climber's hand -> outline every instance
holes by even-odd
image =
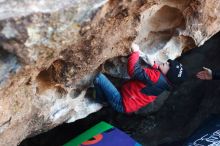
[[[137,52],[135,51],[140,52],[140,49],[138,45],[134,43],[132,43],[131,50],[133,52]]]
[[[158,61],[154,61],[153,68],[158,69],[160,63]]]
[[[201,79],[202,80],[212,80],[212,70],[208,68],[203,67],[203,71],[201,71],[196,74],[197,78]]]

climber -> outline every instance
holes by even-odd
[[[202,68],[204,69],[196,74],[197,78],[198,78],[202,80],[220,80],[220,71],[218,70],[212,70],[208,68],[204,67]]]
[[[165,90],[170,90],[175,87],[181,84],[187,77],[186,71],[181,64],[176,61],[168,60],[168,62],[158,65],[155,62],[152,67],[150,66],[146,68],[142,68],[139,59],[139,53],[141,52],[138,45],[132,44],[130,56],[128,60],[128,73],[131,79],[124,83],[121,88],[120,93],[116,88],[106,77],[103,73],[99,73],[94,80],[94,84],[96,92],[96,98],[105,97],[114,110],[124,113],[131,113],[136,111],[154,101],[160,93],[161,93]]]

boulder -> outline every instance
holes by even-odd
[[[60,124],[68,121],[72,122],[100,109],[101,105],[96,103],[85,97],[86,90],[90,86],[95,75],[100,70],[115,77],[126,78],[126,57],[130,52],[131,43],[135,42],[141,46],[141,49],[145,54],[144,60],[151,65],[154,60],[161,62],[181,56],[182,53],[202,44],[212,36],[219,31],[219,13],[220,2],[217,0],[157,0],[145,1],[139,0],[135,1],[117,0],[93,0],[83,0],[75,1],[69,0],[48,2],[44,0],[40,1],[35,0],[27,1],[1,0],[0,5],[1,10],[0,17],[0,28],[1,48],[17,58],[20,67],[14,72],[2,68],[9,77],[3,77],[4,83],[1,87],[0,92],[0,143],[3,145],[16,145],[21,142],[24,138],[46,131]],[[110,61],[114,58],[119,58],[116,60]]]

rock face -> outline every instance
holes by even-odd
[[[132,42],[138,43],[145,54],[144,59],[151,64],[155,60],[163,62],[169,58],[173,59],[179,56],[184,52],[196,46],[200,46],[213,35],[219,31],[219,20],[220,2],[216,0],[151,0],[147,2],[140,0],[135,1],[117,0],[85,0],[75,1],[65,0],[61,3],[58,1],[48,2],[44,0],[40,1],[34,0],[31,2],[26,0],[22,1],[3,1],[0,1],[1,12],[0,15],[0,43],[2,48],[9,53],[15,54],[20,63],[20,68],[10,75],[9,79],[3,78],[4,83],[1,87],[0,94],[0,143],[3,145],[16,145],[26,137],[34,135],[52,128],[64,122],[72,122],[100,109],[101,105],[93,102],[84,97],[86,90],[91,83],[96,72],[101,70],[115,77],[126,78],[126,57],[129,53],[129,49]],[[1,68],[1,70],[8,72],[11,71]]]

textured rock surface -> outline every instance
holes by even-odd
[[[10,74],[15,73],[19,70],[20,65],[16,57],[16,56],[6,52],[7,51],[1,50],[0,51],[0,88],[5,86],[4,85],[5,81],[7,81],[8,78]]]
[[[0,92],[0,143],[3,145],[15,145],[27,136],[31,136],[54,127],[66,121],[72,121],[87,116],[89,113],[97,111],[102,106],[89,101],[84,97],[85,91],[89,85],[99,66],[109,59],[118,58],[116,61],[107,61],[114,66],[106,64],[101,67],[103,71],[116,77],[125,77],[126,75],[119,70],[125,70],[126,59],[120,58],[129,54],[129,50],[130,44],[134,41],[139,44],[146,55],[146,60],[151,63],[155,60],[163,62],[169,58],[173,59],[181,55],[182,51],[188,50],[197,45],[201,45],[213,35],[219,31],[219,20],[220,2],[216,0],[157,0],[141,1],[111,0],[99,10],[95,16],[93,15],[96,9],[107,1],[101,0],[92,0],[70,1],[66,0],[61,3],[57,1],[50,2],[42,1],[5,1],[0,1],[1,12],[0,19],[0,35],[2,48],[7,51],[16,55],[21,63],[21,67],[18,72],[5,82]],[[93,18],[91,22],[86,21],[91,17]],[[120,66],[116,70],[115,66]]]
[[[61,84],[58,84],[42,72],[40,75],[39,72],[50,65],[57,57],[60,51],[72,43],[77,37],[81,24],[87,22],[91,17],[98,7],[102,5],[104,1],[100,0],[68,1],[61,1],[66,4],[61,6],[59,1],[48,2],[46,1],[18,1],[7,1],[1,2],[1,21],[0,23],[1,27],[0,35],[2,48],[8,52],[16,55],[22,64],[16,75],[11,73],[12,68],[16,63],[16,58],[9,54],[7,58],[1,51],[1,74],[11,74],[11,79],[6,80],[6,76],[0,77],[4,84],[1,87],[0,96],[0,141],[1,145],[16,145],[27,136],[33,135],[49,129],[59,124],[71,119],[72,121],[87,116],[89,113],[94,112],[101,108],[101,105],[90,102],[88,99],[84,98],[85,91],[78,91],[76,95],[73,88],[64,89]],[[39,78],[43,78],[46,80],[44,83],[38,82]],[[48,69],[53,73],[54,65]],[[59,61],[54,63],[59,69]],[[33,10],[33,7],[37,8],[37,11]],[[65,7],[67,3],[69,7]]]

